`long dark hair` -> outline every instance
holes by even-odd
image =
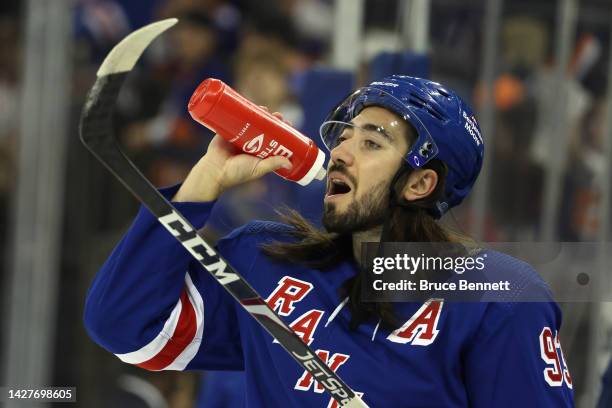
[[[262,250],[266,255],[281,261],[299,264],[323,270],[330,269],[353,256],[352,239],[351,234],[340,234],[327,232],[316,227],[293,209],[286,208],[279,212],[282,221],[294,228],[288,233],[296,239],[292,242],[273,242],[262,245]],[[438,175],[438,183],[433,192],[428,197],[410,202],[401,197],[401,192],[407,181],[410,171],[407,167],[400,175],[393,186],[394,192],[390,198],[398,197],[392,205],[384,240],[391,242],[448,242],[455,241],[458,234],[446,229],[436,221],[429,211],[443,195],[447,169],[446,165],[435,158],[424,166],[435,171]],[[392,304],[387,302],[364,302],[360,300],[361,288],[364,283],[364,272],[362,271],[346,281],[342,288],[341,298],[349,297],[348,305],[351,312],[350,328],[355,329],[363,322],[378,318],[383,328],[390,329],[398,328],[399,323],[394,312]]]

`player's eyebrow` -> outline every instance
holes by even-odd
[[[379,126],[375,124],[371,123],[367,123],[362,126],[365,130],[374,131],[375,131],[383,136],[387,139],[389,143],[393,143],[394,139],[392,135],[388,133],[386,129],[382,126]]]
[[[369,122],[362,125],[357,125],[352,119],[349,123],[354,126],[363,128],[365,130],[378,132],[377,133],[386,138],[389,143],[393,143],[394,141],[394,137],[382,126],[377,125],[373,123],[369,123]]]

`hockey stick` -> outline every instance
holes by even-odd
[[[263,326],[302,367],[312,375],[341,406],[355,408],[367,406],[300,338],[292,329],[288,327],[255,290],[199,235],[195,229],[174,207],[142,174],[119,147],[112,129],[112,115],[120,88],[125,79],[149,44],[160,34],[177,23],[178,19],[167,19],[146,26],[132,33],[115,46],[105,59],[97,72],[97,79],[89,93],[80,119],[80,138],[89,151],[128,189],[191,254],[246,310],[259,324]]]

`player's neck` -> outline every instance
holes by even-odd
[[[361,262],[361,242],[379,242],[381,238],[382,232],[382,226],[379,226],[366,231],[357,232],[352,234],[352,242],[354,259],[359,263]]]

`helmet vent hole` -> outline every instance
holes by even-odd
[[[421,106],[424,106],[428,104],[428,101],[423,98],[417,94],[415,93],[411,93],[411,98],[416,100],[419,101]]]
[[[433,109],[429,107],[426,108],[426,109],[431,115],[440,120],[445,120],[444,116],[440,114],[440,113]]]
[[[409,100],[409,103],[418,108],[424,109],[431,115],[437,119],[442,121],[446,120],[446,117],[435,109],[431,107],[428,103],[418,96],[413,94]]]
[[[445,89],[441,88],[437,88],[437,91],[442,95],[448,98],[450,97],[450,95]]]
[[[409,103],[410,101],[410,104],[414,105],[420,108],[424,108],[425,106],[425,105],[422,100],[414,98],[410,98]]]

